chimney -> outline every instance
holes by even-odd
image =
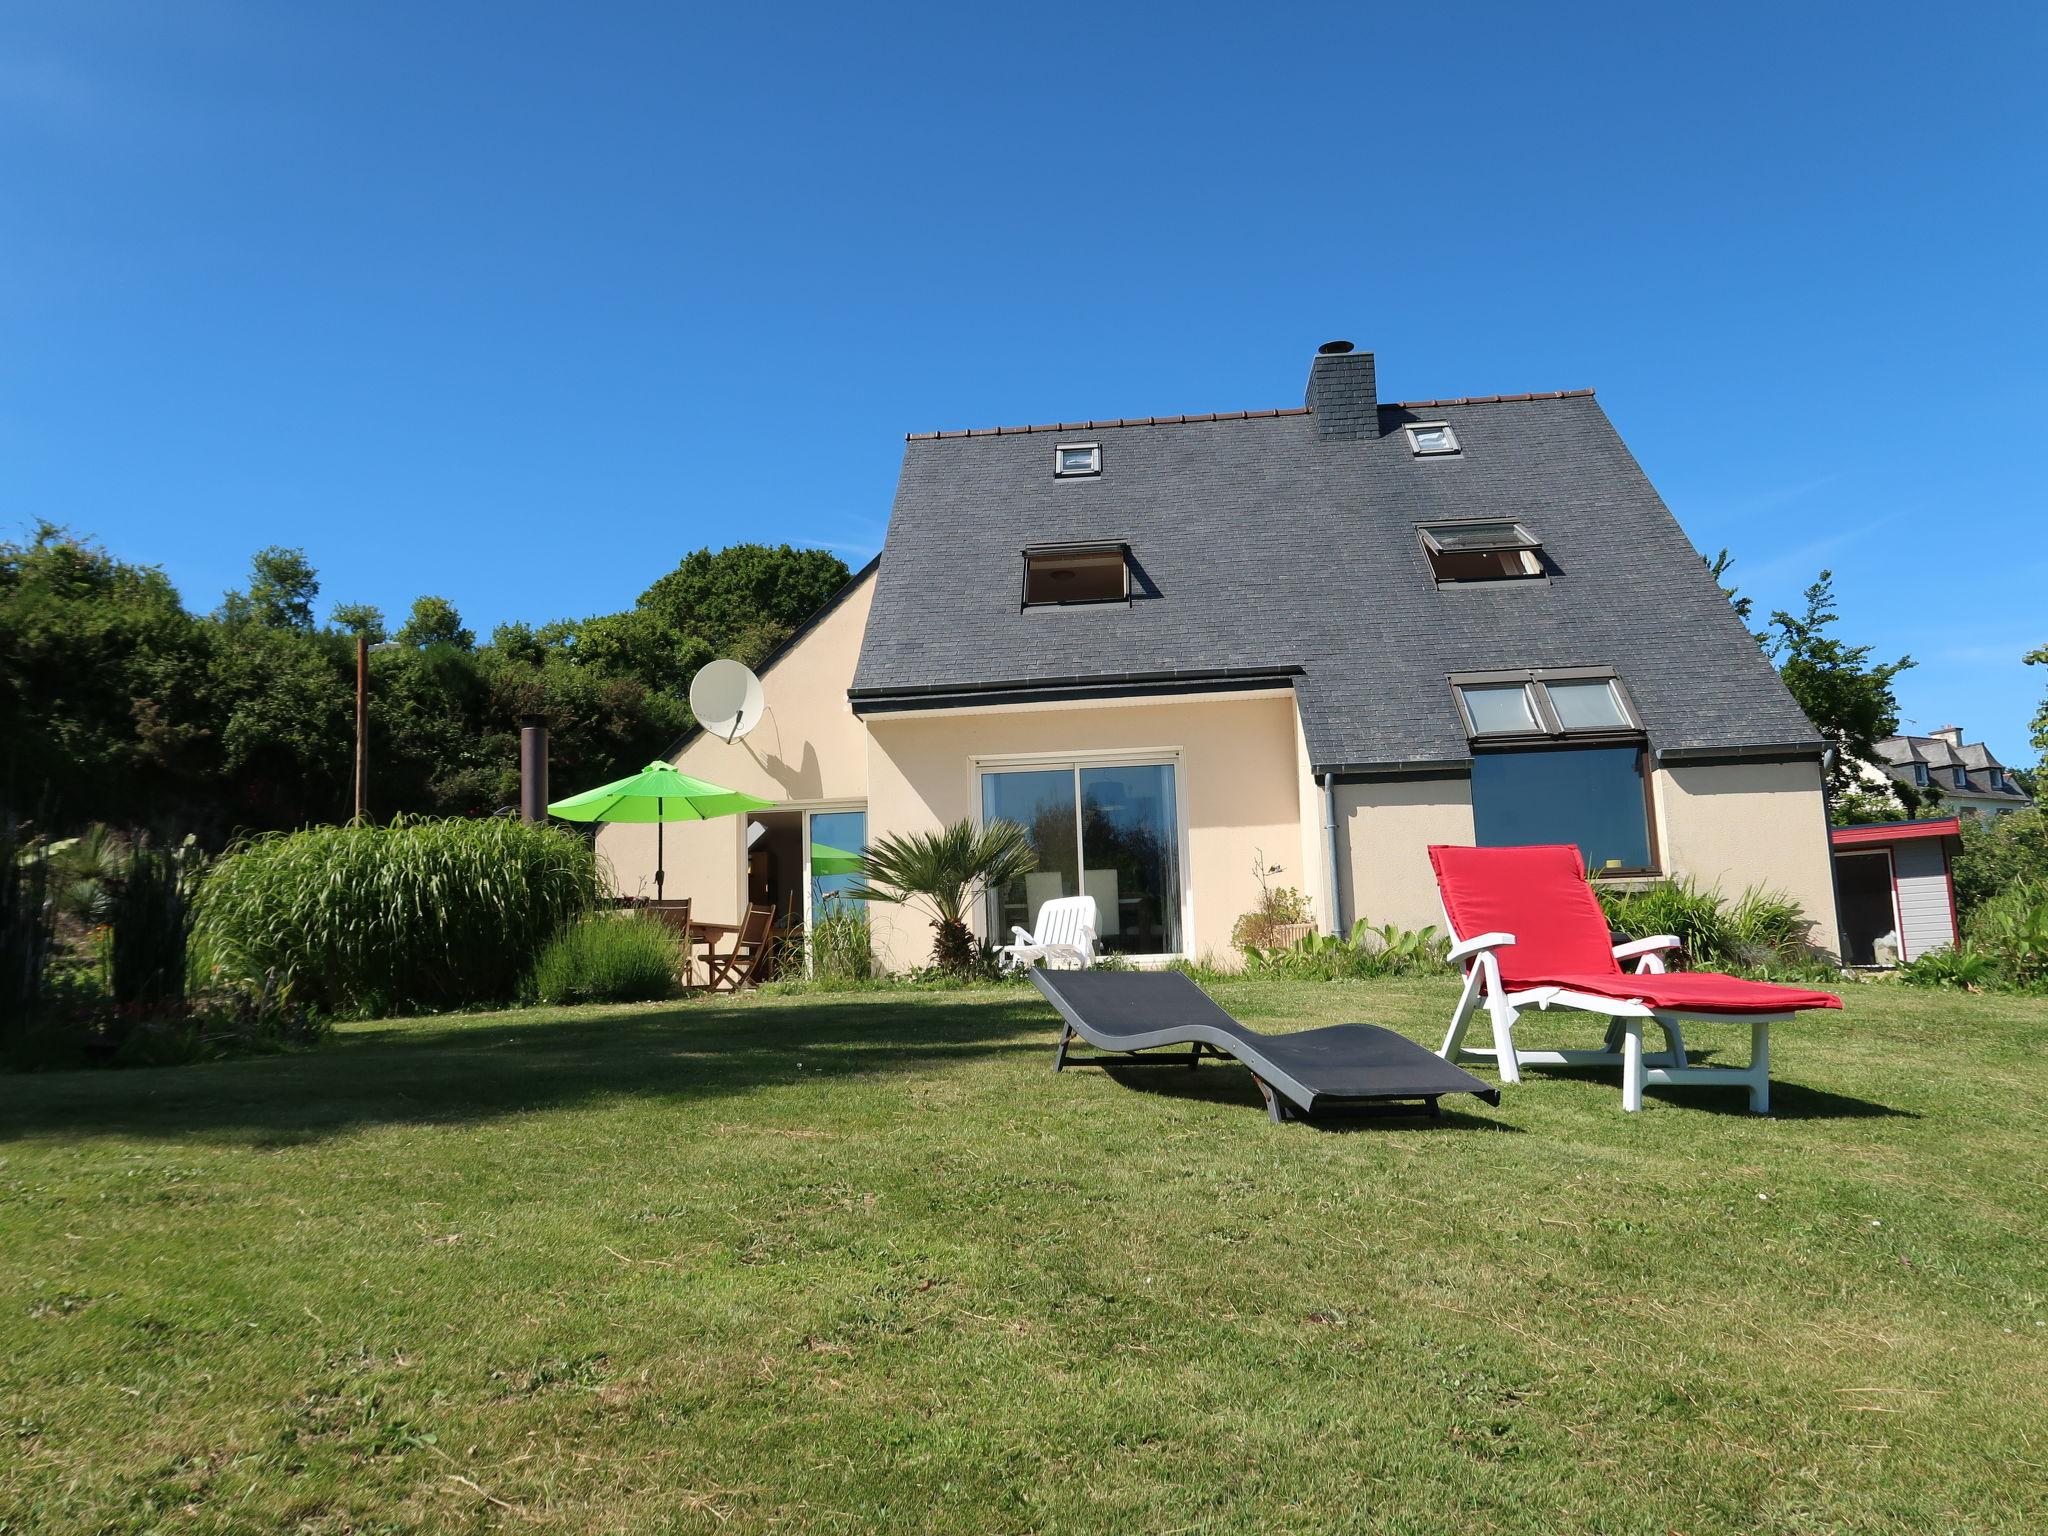
[[[1962,745],[1962,727],[1955,725],[1945,725],[1931,732],[1933,738],[1945,741],[1953,748],[1959,750]]]
[[[520,719],[520,812],[522,820],[529,823],[546,822],[549,794],[548,775],[548,727],[543,717],[528,715]]]
[[[1374,356],[1369,352],[1356,352],[1350,341],[1334,340],[1322,344],[1313,361],[1304,402],[1313,415],[1319,437],[1325,440],[1358,440],[1379,437]]]

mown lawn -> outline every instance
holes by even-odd
[[[1779,1031],[1774,1117],[1749,1118],[1738,1091],[1662,1096],[1625,1118],[1611,1077],[1537,1072],[1496,1111],[1465,1101],[1441,1121],[1273,1127],[1237,1069],[1048,1072],[1053,1015],[1031,992],[762,999],[492,1015],[356,1027],[319,1053],[191,1068],[0,1079],[0,1532],[44,1531],[1739,1532],[2037,1532],[2048,1528],[2047,1003],[1863,987],[1846,1010]],[[1235,983],[1216,989],[1226,1007],[1270,1027],[1375,1018],[1433,1043],[1452,998],[1446,983]]]

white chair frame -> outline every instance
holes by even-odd
[[[1098,908],[1094,897],[1084,895],[1047,900],[1037,912],[1035,933],[1013,925],[1013,943],[998,948],[999,964],[1005,969],[1024,969],[1034,964],[1057,962],[1070,969],[1090,969],[1096,956]]]
[[[1664,1009],[1562,987],[1537,987],[1511,992],[1503,984],[1496,952],[1515,943],[1513,934],[1494,932],[1456,941],[1446,957],[1453,964],[1466,963],[1465,984],[1440,1055],[1454,1063],[1465,1057],[1495,1060],[1502,1083],[1519,1084],[1521,1065],[1621,1065],[1623,1110],[1640,1112],[1645,1086],[1747,1086],[1751,1113],[1769,1113],[1769,1026],[1795,1017],[1792,1011],[1763,1014]],[[1564,1008],[1606,1016],[1610,1021],[1604,1045],[1600,1049],[1520,1050],[1513,1041],[1513,1028],[1521,1010],[1533,1006],[1540,1010]],[[1680,1021],[1750,1025],[1752,1058],[1746,1066],[1695,1066],[1688,1063]],[[1681,946],[1674,936],[1655,936],[1612,947],[1617,961],[1636,960],[1637,974],[1664,974],[1663,954]],[[1464,1040],[1473,1018],[1483,1009],[1491,1020],[1493,1047],[1466,1047]],[[1644,1054],[1643,1022],[1654,1022],[1665,1036],[1667,1051],[1651,1058]]]

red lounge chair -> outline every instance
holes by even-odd
[[[1668,935],[1612,946],[1606,921],[1576,847],[1555,845],[1507,848],[1433,847],[1429,849],[1453,942],[1448,958],[1466,964],[1466,983],[1440,1055],[1454,1063],[1463,1055],[1495,1058],[1503,1083],[1518,1083],[1521,1064],[1621,1064],[1624,1111],[1638,1111],[1645,1085],[1747,1085],[1752,1113],[1768,1112],[1768,1027],[1801,1009],[1841,1007],[1832,994],[1708,973],[1667,973],[1660,955],[1680,945]],[[1604,1048],[1595,1050],[1517,1051],[1511,1032],[1521,1009],[1569,1008],[1604,1015],[1611,1020]],[[1679,1021],[1750,1023],[1753,1050],[1747,1067],[1688,1065]],[[1482,1007],[1491,1019],[1494,1045],[1491,1050],[1462,1045],[1469,1023]],[[1641,1031],[1645,1019],[1655,1021],[1667,1041],[1667,1054],[1646,1061]],[[1636,970],[1623,971],[1621,961],[1635,959]]]

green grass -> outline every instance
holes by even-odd
[[[1502,1106],[1342,1131],[1268,1124],[1240,1070],[1049,1071],[1052,1014],[1029,990],[695,1001],[351,1026],[319,1052],[157,1071],[56,1074],[0,1081],[0,1531],[127,1532],[646,1531],[1135,1532],[2023,1532],[2048,1527],[2048,1318],[2042,1149],[2048,1002],[1856,987],[1847,1010],[1779,1030],[1774,1117],[1747,1117],[1738,1091],[1665,1095],[1626,1118],[1610,1075],[1537,1073]],[[1318,984],[1259,979],[1218,986],[1224,1005],[1268,1027],[1373,1017],[1432,1040],[1452,997],[1438,980]]]

